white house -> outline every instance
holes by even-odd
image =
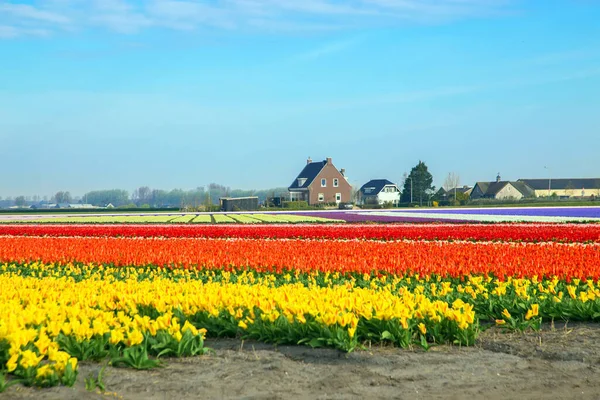
[[[359,204],[381,204],[390,203],[396,206],[400,201],[400,190],[396,184],[386,179],[375,179],[369,181],[360,188],[359,195]]]

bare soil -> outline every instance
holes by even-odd
[[[348,354],[330,349],[315,349],[299,346],[275,346],[238,340],[212,340],[206,342],[215,352],[209,355],[185,359],[168,359],[164,368],[142,371],[107,367],[104,379],[107,392],[102,394],[86,390],[84,380],[88,375],[97,375],[101,364],[81,363],[78,381],[74,388],[63,387],[40,389],[13,386],[0,395],[1,399],[86,399],[90,398],[149,399],[325,399],[383,398],[390,399],[512,399],[600,399],[600,324],[570,324],[566,326],[544,326],[541,332],[505,333],[495,328],[484,331],[475,347],[436,346],[427,351],[418,348],[408,349],[380,346]]]

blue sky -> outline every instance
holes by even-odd
[[[92,189],[123,188],[131,191],[142,184],[157,188],[192,188],[214,182],[237,188],[264,188],[289,185],[310,156],[314,161],[331,156],[337,168],[345,168],[352,184],[359,185],[374,177],[399,181],[420,159],[426,162],[439,188],[449,171],[460,175],[462,185],[495,178],[499,171],[504,179],[533,178],[600,177],[600,3],[590,0],[539,1],[511,0],[151,0],[68,0],[0,1],[0,153],[4,166],[0,186],[0,196],[49,195],[62,189],[78,195]]]

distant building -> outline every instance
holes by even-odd
[[[473,187],[465,185],[461,187],[454,188],[447,190],[440,188],[436,194],[436,199],[441,200],[449,200],[454,199],[456,194],[461,194],[468,197],[471,193],[473,191]]]
[[[546,197],[554,194],[559,197],[565,198],[570,197],[600,197],[600,178],[578,179],[579,178],[567,179],[519,179],[518,182],[522,182],[528,186],[533,190],[536,197]]]
[[[220,198],[220,206],[222,211],[254,211],[258,209],[258,196],[251,196],[249,197],[238,197],[234,198],[230,197],[224,197]]]
[[[400,202],[400,196],[401,192],[397,185],[386,179],[374,179],[364,184],[359,191],[359,204],[378,204],[382,205],[389,202],[395,206]]]
[[[473,200],[480,199],[511,200],[518,200],[526,197],[530,197],[534,196],[534,190],[523,182],[515,181],[502,181],[500,175],[499,174],[494,182],[477,182],[473,188],[469,198]]]
[[[290,196],[290,201],[306,201],[310,205],[330,203],[350,202],[352,189],[346,178],[344,169],[339,170],[333,165],[331,157],[323,161],[313,162],[309,157],[305,166],[300,173],[288,188]]]

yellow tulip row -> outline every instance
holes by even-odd
[[[390,287],[359,288],[349,281],[342,285],[321,286],[296,282],[276,285],[274,276],[255,277],[253,273],[241,273],[235,283],[228,273],[223,274],[221,281],[213,280],[214,274],[204,281],[198,278],[199,271],[177,271],[166,274],[142,268],[118,268],[87,266],[57,266],[32,263],[24,266],[0,265],[0,341],[8,344],[8,351],[1,365],[10,373],[35,371],[37,379],[53,373],[61,374],[68,364],[74,371],[78,362],[64,345],[67,337],[81,343],[104,339],[106,346],[125,348],[143,345],[146,339],[162,332],[179,341],[186,332],[204,338],[203,321],[230,323],[237,329],[237,335],[251,334],[266,324],[287,324],[292,327],[309,326],[343,331],[344,348],[351,349],[351,343],[356,343],[359,321],[392,322],[411,334],[426,334],[429,326],[429,341],[447,341],[455,338],[433,335],[435,325],[443,323],[452,325],[457,331],[474,329],[475,313],[471,305],[458,300],[451,304],[406,290],[393,293]]]

